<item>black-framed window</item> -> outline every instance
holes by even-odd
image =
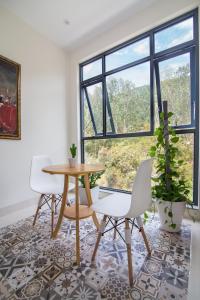
[[[81,156],[82,162],[87,161],[91,162],[100,161],[105,163],[107,167],[107,173],[101,181],[103,187],[120,190],[130,190],[130,181],[134,176],[140,158],[144,158],[148,148],[153,141],[154,130],[158,122],[158,113],[162,111],[162,100],[168,100],[169,110],[173,112],[173,125],[176,131],[180,136],[180,146],[182,150],[187,152],[187,163],[183,172],[191,183],[193,194],[194,205],[198,205],[198,189],[199,129],[198,68],[199,64],[198,41],[198,8],[181,16],[132,39],[80,64],[81,146]],[[121,173],[117,176],[119,168]]]

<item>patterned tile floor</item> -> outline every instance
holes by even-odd
[[[95,264],[91,265],[91,256],[96,238],[96,232],[91,218],[81,222],[81,254],[82,260],[81,267],[75,266],[75,230],[74,223],[67,220],[64,221],[59,237],[55,240],[50,240],[50,211],[44,211],[33,229],[32,225],[33,217],[22,220],[13,225],[0,229],[0,299],[4,300],[27,299],[55,300],[64,299],[113,299],[155,300],[187,299],[187,294],[190,260],[190,225],[183,225],[181,234],[170,234],[158,229],[159,225],[156,215],[145,227],[153,250],[151,258],[147,258],[147,253],[142,239],[137,229],[133,230],[132,238],[134,273],[134,287],[130,289],[128,283],[127,257],[125,245],[119,237],[113,242],[113,232],[109,232],[102,238]]]

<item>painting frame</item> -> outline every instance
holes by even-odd
[[[2,90],[6,90],[5,82],[3,87],[3,83],[0,81],[0,101],[1,101],[0,105],[4,105],[6,101],[8,101],[12,103],[9,103],[9,104],[13,112],[14,118],[14,125],[13,123],[14,129],[10,128],[12,129],[7,130],[5,126],[4,127],[2,126],[6,123],[0,122],[1,127],[0,128],[0,139],[22,140],[21,139],[21,65],[18,63],[1,55],[0,56],[0,79],[2,75],[3,77],[8,79],[4,80],[8,83],[7,90],[7,96],[3,94],[2,96]],[[9,75],[8,77],[9,70],[12,70],[12,74],[15,79],[10,82],[8,80]],[[9,84],[11,85],[12,83],[12,98],[10,97],[8,88]],[[6,71],[6,66],[7,68],[7,74]],[[13,103],[10,101],[14,101],[14,103]],[[5,72],[3,71],[1,70],[5,70]],[[13,97],[14,100],[12,100]],[[9,109],[6,110],[9,111]]]

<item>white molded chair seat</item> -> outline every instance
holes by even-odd
[[[108,196],[98,201],[94,204],[92,205],[92,209],[97,213],[98,213],[109,216],[120,218],[126,216],[127,212],[128,213],[131,203],[131,196],[130,194],[120,193],[115,193],[113,194]]]
[[[30,186],[33,191],[38,193],[41,195],[40,196],[37,209],[35,215],[33,223],[34,227],[39,211],[44,204],[48,204],[48,205],[51,209],[52,218],[52,232],[53,234],[54,213],[58,205],[59,204],[55,201],[60,202],[62,198],[64,183],[62,184],[58,179],[56,175],[51,175],[43,172],[42,169],[45,167],[52,165],[52,163],[51,159],[47,156],[43,155],[38,155],[40,156],[33,156],[32,161],[31,167],[30,182]],[[69,191],[73,189],[75,185],[71,183],[69,183],[68,189]],[[50,206],[48,202],[50,201],[51,199],[51,208]],[[67,201],[70,199],[69,198],[65,200]],[[71,194],[70,198],[72,198]]]
[[[125,225],[125,237],[123,238],[126,244],[127,248],[128,260],[129,280],[131,287],[133,284],[132,255],[131,250],[131,236],[132,230],[130,229],[130,225],[136,225],[142,235],[149,255],[151,255],[151,251],[148,242],[147,238],[144,231],[143,224],[141,216],[150,206],[152,200],[151,193],[151,181],[152,163],[152,159],[147,159],[141,163],[138,169],[133,185],[132,193],[131,195],[123,193],[115,193],[97,202],[92,205],[92,209],[96,212],[104,215],[101,224],[94,251],[92,257],[92,262],[95,258],[96,254],[100,240],[102,235],[109,230],[114,229],[114,238],[116,237],[116,233],[118,224],[118,219],[120,219],[120,226],[124,221]],[[109,222],[113,226],[107,230],[105,230]],[[136,218],[137,225],[134,223]]]
[[[63,192],[64,185],[62,183],[58,182],[52,182],[50,183],[46,183],[41,186],[39,186],[35,189],[32,189],[32,190],[41,194],[62,194]],[[74,188],[74,184],[73,183],[69,183],[69,187],[68,189],[69,191],[73,189]],[[51,176],[57,176],[55,175],[48,175]]]

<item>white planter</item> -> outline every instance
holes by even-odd
[[[172,202],[160,200],[158,200],[156,201],[160,220],[160,228],[169,232],[179,232],[181,228],[182,221],[186,205],[186,203],[184,202]],[[171,210],[173,215],[172,219],[174,224],[176,224],[176,228],[173,229],[173,228],[169,226],[171,223],[171,219],[168,215],[169,210]],[[167,212],[164,211],[168,210],[167,211]],[[166,222],[167,219],[167,224]]]
[[[80,200],[80,204],[88,205],[88,202],[86,194],[85,188],[81,187],[79,187],[79,194]],[[97,186],[95,187],[91,189],[90,189],[92,200],[93,204],[94,203],[99,200],[99,186]]]
[[[75,167],[77,164],[77,159],[75,158],[68,158],[70,168],[75,168]]]

